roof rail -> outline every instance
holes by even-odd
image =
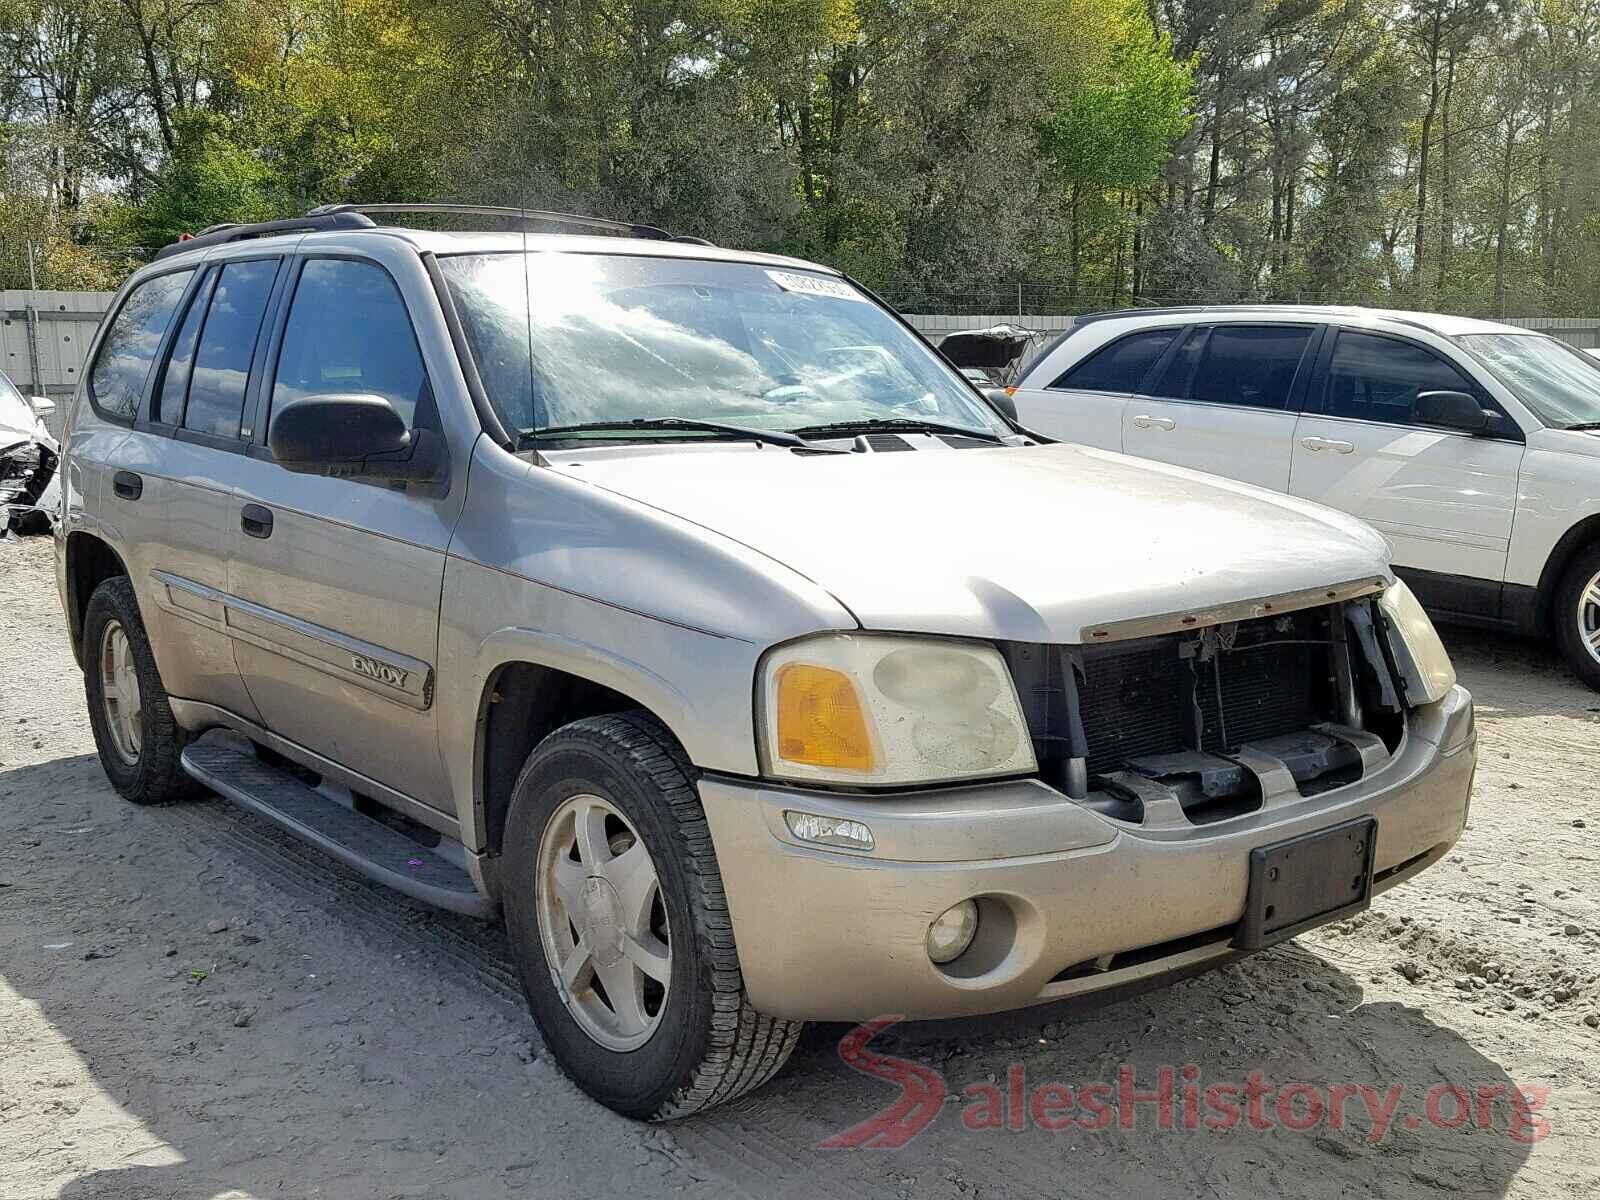
[[[209,227],[197,236],[184,238],[160,249],[155,256],[156,260],[191,250],[281,234],[339,229],[371,229],[377,224],[358,212],[325,213],[318,209],[303,216],[257,223],[237,224],[225,223]]]
[[[438,203],[377,203],[368,205],[330,204],[312,209],[302,216],[257,223],[224,223],[208,227],[195,237],[186,237],[157,251],[156,260],[190,250],[286,233],[372,229],[378,226],[371,216],[416,213],[481,215],[513,219],[524,223],[541,223],[596,230],[605,230],[632,237],[712,246],[706,239],[673,234],[658,227],[597,217],[516,207]]]
[[[409,213],[478,215],[512,219],[525,223],[543,223],[608,231],[632,237],[710,245],[705,239],[678,235],[654,226],[586,215],[524,208],[513,206],[476,205],[446,203],[403,203],[331,204],[311,210],[310,216],[322,216],[343,213],[355,213],[365,215],[391,215]]]

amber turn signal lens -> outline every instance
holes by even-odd
[[[843,672],[806,663],[791,663],[780,668],[776,679],[777,749],[783,760],[804,765],[868,772],[874,768],[874,755],[861,702],[854,682]]]

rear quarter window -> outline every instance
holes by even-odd
[[[1088,358],[1067,371],[1049,386],[1053,389],[1067,389],[1125,393],[1131,393],[1139,390],[1148,374],[1177,334],[1178,330],[1169,328],[1132,333],[1120,338],[1092,353]]]
[[[129,293],[102,341],[89,376],[89,398],[94,409],[102,415],[121,421],[130,421],[135,417],[147,378],[172,318],[194,272],[190,269],[158,276],[140,283]]]

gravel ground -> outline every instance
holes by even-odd
[[[899,1148],[817,1149],[896,1099],[895,1086],[851,1069],[837,1055],[843,1027],[813,1027],[785,1072],[755,1096],[687,1122],[657,1128],[626,1122],[588,1101],[553,1067],[522,1007],[500,930],[425,909],[373,885],[219,799],[145,811],[118,800],[99,771],[55,592],[48,538],[0,545],[0,1199],[153,1198],[608,1196],[892,1197],[1231,1196],[1594,1196],[1600,1189],[1600,879],[1593,842],[1600,820],[1594,771],[1600,704],[1537,643],[1446,630],[1462,679],[1476,694],[1483,747],[1470,827],[1448,861],[1379,899],[1379,909],[1185,984],[1078,1016],[1043,1010],[998,1026],[888,1030],[872,1048],[922,1063],[946,1083],[947,1099],[923,1132]],[[1134,1126],[1042,1128],[1053,1111],[1008,1102],[1045,1084],[1116,1083],[1126,1067],[1139,1091],[1154,1091],[1163,1065],[1176,1072],[1175,1130],[1161,1129],[1157,1104],[1128,1105]],[[1246,1118],[1225,1129],[1185,1120],[1184,1091],[1245,1082],[1257,1070],[1268,1087],[1307,1083],[1331,1102],[1314,1123],[1304,1091],[1285,1123],[1269,1098],[1260,1130]],[[1329,1087],[1370,1085],[1380,1111],[1398,1086],[1390,1122],[1350,1098],[1335,1124]],[[1460,1123],[1452,1087],[1465,1089],[1469,1109]]]

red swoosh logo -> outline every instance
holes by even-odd
[[[859,1025],[842,1039],[839,1045],[840,1058],[846,1065],[863,1074],[898,1085],[902,1092],[895,1101],[870,1118],[819,1143],[817,1149],[846,1148],[898,1148],[904,1146],[930,1124],[938,1114],[946,1098],[947,1088],[943,1077],[931,1068],[909,1060],[870,1051],[866,1045],[873,1037],[903,1019],[899,1016],[887,1016]]]

